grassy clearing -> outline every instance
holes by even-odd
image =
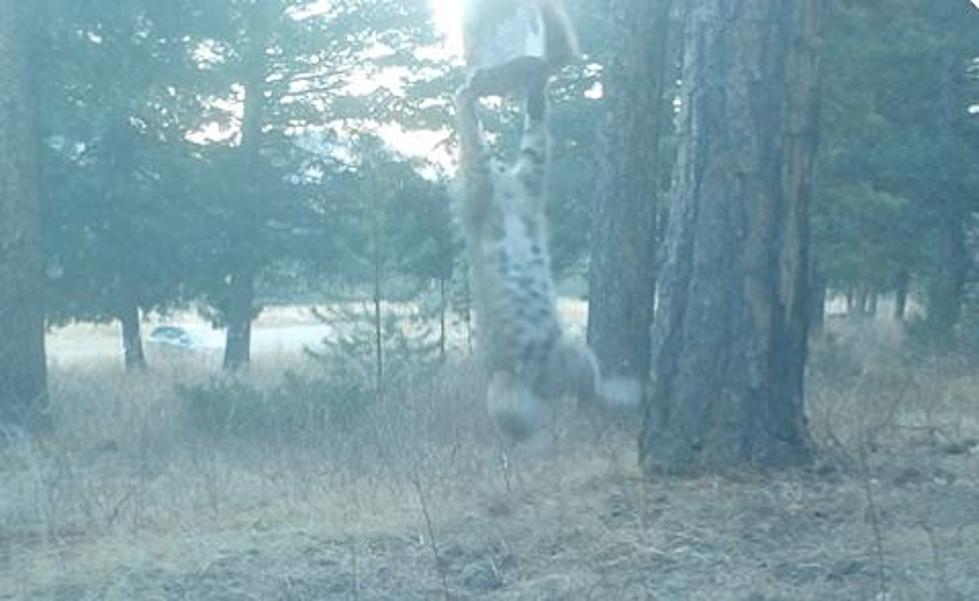
[[[40,443],[16,441],[0,450],[0,599],[439,599],[727,599],[759,601],[811,599],[979,599],[979,455],[979,382],[975,370],[950,359],[918,361],[897,352],[899,332],[876,324],[835,328],[814,348],[809,395],[813,431],[824,453],[813,470],[686,480],[644,480],[635,468],[635,420],[619,423],[560,411],[545,442],[510,455],[504,470],[500,446],[484,418],[477,374],[465,364],[450,365],[433,377],[402,380],[387,397],[343,418],[316,409],[351,390],[294,358],[260,365],[236,385],[288,409],[293,419],[277,420],[231,398],[230,406],[253,412],[249,428],[221,428],[201,418],[187,387],[242,398],[200,366],[183,363],[130,377],[113,368],[68,366],[52,373],[57,433]],[[306,388],[284,386],[281,374],[288,368]]]

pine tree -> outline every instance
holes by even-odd
[[[32,91],[29,42],[36,23],[33,18],[34,4],[12,0],[1,0],[0,5],[0,85],[4,92],[0,102],[0,333],[0,437],[11,428],[42,429],[46,424],[47,387],[44,336],[43,262],[40,234],[40,198],[38,182],[37,145],[32,108],[36,99]]]
[[[600,159],[602,165],[601,182],[593,210],[589,297],[588,342],[595,351],[606,375],[630,377],[643,382],[648,378],[650,363],[650,330],[653,320],[656,279],[657,213],[663,166],[661,151],[663,136],[670,124],[670,104],[667,92],[673,79],[669,61],[669,40],[672,0],[616,0],[611,3],[611,15],[619,32],[613,43],[613,54],[606,68],[603,88],[607,109]]]
[[[721,0],[698,0],[689,6],[682,80],[679,153],[675,170],[660,307],[654,333],[655,390],[644,408],[639,458],[647,472],[694,473],[747,465],[784,466],[808,461],[811,451],[803,405],[803,377],[808,329],[807,293],[809,236],[808,205],[817,134],[817,52],[823,0],[748,0],[732,3]]]

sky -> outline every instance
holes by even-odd
[[[443,172],[450,171],[453,160],[443,143],[447,132],[426,130],[416,131],[406,131],[393,123],[381,127],[379,133],[392,148],[409,156],[424,157],[436,165]],[[461,29],[463,0],[429,0],[435,25],[446,38],[444,46],[439,50],[451,56],[460,57],[462,52],[462,40]],[[430,48],[423,52],[431,52]]]
[[[446,51],[453,54],[461,55],[461,29],[463,6],[464,0],[428,0],[437,28],[447,37]],[[331,0],[317,0],[305,6],[303,10],[294,14],[295,18],[307,18],[326,11]]]
[[[461,52],[462,45],[461,40],[462,4],[463,0],[429,0],[429,4],[432,8],[434,20],[437,27],[447,38],[446,50],[458,56]]]
[[[391,148],[408,156],[423,158],[434,164],[434,170],[426,175],[450,171],[453,160],[443,143],[448,131],[417,130],[409,132],[395,123],[379,125],[378,132]],[[436,27],[445,37],[445,42],[440,47],[419,49],[419,53],[431,58],[433,54],[451,57],[461,57],[462,50],[461,31],[463,0],[428,0]],[[367,94],[380,85],[396,88],[401,84],[400,74],[393,72],[386,75],[365,74],[363,78],[351,82],[349,87],[356,93]],[[228,129],[216,123],[210,123],[189,135],[187,139],[201,144],[232,139],[238,134],[235,128]],[[326,11],[331,0],[318,0],[305,6],[302,12],[296,12],[292,16],[298,19],[311,18]],[[241,98],[217,99],[216,103],[240,119],[243,108]]]
[[[444,172],[450,170],[453,160],[443,143],[449,132],[425,130],[407,131],[394,123],[380,126],[379,132],[384,140],[395,150],[410,156],[424,158],[433,163]],[[441,47],[420,49],[419,52],[430,58],[433,52],[453,57],[462,57],[462,24],[463,0],[428,0],[435,25],[445,37],[445,42]],[[373,76],[360,83],[365,86],[362,92],[366,93],[383,78]],[[397,76],[390,81],[381,85],[398,85]],[[311,15],[316,13],[316,4],[311,6]],[[330,0],[320,0],[325,5]]]

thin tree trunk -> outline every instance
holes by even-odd
[[[234,244],[236,248],[238,264],[230,275],[229,289],[228,323],[224,361],[225,370],[235,370],[249,365],[252,323],[255,313],[255,283],[258,272],[259,258],[256,249],[256,239],[261,235],[262,219],[262,196],[258,185],[252,183],[261,166],[262,125],[265,113],[265,29],[268,25],[263,19],[269,16],[263,13],[272,5],[256,6],[250,16],[248,30],[251,38],[246,49],[244,87],[245,98],[242,120],[241,144],[238,150],[240,168],[239,181],[242,205],[239,212]]]
[[[937,226],[940,237],[936,269],[926,289],[927,314],[926,318],[929,334],[936,343],[945,344],[956,339],[956,330],[961,321],[970,264],[967,241],[971,212],[970,193],[959,183],[966,179],[965,170],[970,168],[961,161],[951,161],[949,168],[949,179],[951,183],[943,190],[931,191],[939,218]],[[944,135],[953,140],[962,136],[958,129],[971,127],[962,125],[965,115],[962,108],[968,100],[965,92],[967,72],[964,57],[946,55],[943,59],[941,84],[937,93],[942,117],[940,126],[946,130]]]
[[[439,336],[439,350],[440,362],[444,363],[446,356],[447,323],[446,325],[447,309],[446,278],[439,278],[439,293],[440,297],[439,318],[440,325]]]
[[[384,384],[384,368],[382,308],[382,304],[379,295],[379,290],[376,290],[373,301],[373,307],[374,313],[373,317],[374,335],[375,357],[375,388],[377,396],[379,400],[383,398]]]
[[[866,316],[867,310],[868,290],[862,285],[857,292],[854,303],[854,311],[850,316],[861,318]]]
[[[238,269],[231,275],[229,285],[229,298],[225,352],[223,365],[226,370],[233,371],[247,366],[250,362],[250,353],[252,322],[254,311],[254,274],[248,267]]]
[[[48,428],[43,285],[43,258],[40,229],[41,201],[38,182],[38,148],[34,130],[33,102],[30,75],[28,43],[34,24],[33,3],[14,0],[0,0],[0,115],[0,439],[7,427],[37,431]]]
[[[809,306],[810,314],[810,330],[815,334],[823,331],[825,324],[827,285],[826,278],[815,264],[811,269],[810,282],[810,302]]]
[[[141,334],[140,321],[140,312],[137,294],[128,282],[123,282],[121,296],[122,303],[119,318],[121,325],[125,368],[129,371],[145,368],[146,362]]]
[[[895,293],[894,320],[903,321],[906,316],[907,305],[910,283],[910,273],[906,270],[901,270],[897,275],[895,285]]]
[[[607,376],[630,378],[645,382],[649,374],[650,354],[650,336],[655,304],[658,192],[661,180],[660,140],[671,119],[665,91],[670,86],[669,41],[671,0],[612,0],[610,15],[619,34],[614,41],[613,59],[606,69],[604,91],[608,106],[600,155],[603,169],[593,215],[587,338]]]
[[[961,216],[958,199],[943,200],[943,217],[940,224],[941,238],[939,249],[939,267],[926,287],[927,311],[926,321],[930,336],[937,342],[946,342],[954,340],[956,327],[961,318],[969,267],[969,260],[966,242],[966,226],[968,219]]]
[[[384,229],[381,199],[380,194],[374,193],[373,200],[371,246],[373,265],[373,305],[374,313],[373,317],[375,356],[375,388],[378,401],[382,400],[384,395],[384,366],[382,309],[384,266]]]
[[[723,470],[748,465],[783,466],[809,462],[812,448],[803,407],[803,380],[808,330],[809,208],[812,168],[818,134],[817,51],[823,0],[692,0],[686,26],[680,144],[666,245],[666,257],[654,338],[656,381],[654,393],[645,403],[640,448],[641,463],[647,472],[692,473]]]
[[[471,290],[468,277],[463,277],[462,280],[464,303],[464,318],[466,333],[467,354],[472,355],[474,350],[474,342],[472,316],[472,299]]]
[[[970,270],[970,277],[965,286],[963,306],[963,313],[960,331],[967,348],[979,360],[979,211],[971,215],[970,223],[967,228],[967,247]]]

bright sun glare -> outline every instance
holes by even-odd
[[[461,35],[462,11],[463,13],[462,0],[428,0],[433,12],[435,24],[446,37],[448,50],[455,56],[460,56],[462,47]]]

